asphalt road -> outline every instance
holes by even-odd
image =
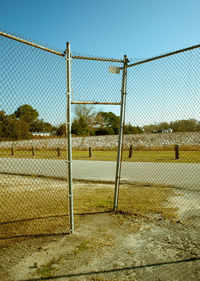
[[[158,163],[144,162],[146,163],[138,162],[124,162],[122,165],[122,179],[129,181],[133,181],[147,183],[152,183],[172,185],[180,187],[189,190],[200,190],[200,164],[182,163]],[[39,159],[27,159],[5,158],[0,158],[0,173],[48,176],[62,178],[66,178],[67,172],[67,164],[65,160]],[[73,160],[73,179],[100,180],[113,181],[115,177],[116,162],[106,161],[93,161]]]

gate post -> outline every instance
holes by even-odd
[[[68,171],[69,191],[69,200],[70,218],[70,233],[74,234],[74,223],[73,204],[73,191],[72,172],[72,150],[71,131],[71,59],[70,44],[71,43],[67,42],[66,53],[66,61],[67,89],[67,120],[66,124],[67,142],[67,153],[68,157],[67,161],[68,165]]]
[[[125,117],[126,96],[127,80],[127,68],[128,60],[126,55],[124,55],[124,63],[122,79],[121,99],[120,116],[120,126],[118,144],[117,164],[116,168],[115,185],[114,201],[114,205],[113,207],[114,211],[117,211],[118,203],[119,188],[121,173],[121,164],[122,148],[122,144],[123,128]]]

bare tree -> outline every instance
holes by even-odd
[[[92,106],[84,105],[76,105],[74,111],[74,112],[76,116],[76,118],[74,119],[78,120],[82,119],[86,121],[89,126],[94,124],[96,115],[96,111],[94,110],[94,106],[90,105]]]

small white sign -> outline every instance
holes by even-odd
[[[120,74],[120,68],[118,67],[113,66],[109,66],[109,72],[112,73],[116,74]]]

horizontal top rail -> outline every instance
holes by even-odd
[[[154,57],[141,61],[131,64],[130,64],[126,67],[131,67],[135,66],[149,62],[157,60],[163,58],[177,54],[191,50],[195,49],[200,48],[200,44],[196,45],[182,49],[168,53],[158,56]]]
[[[4,32],[0,31],[0,36],[3,36],[16,41],[20,42],[33,47],[49,52],[54,54],[57,55],[64,57],[65,55],[65,53],[61,53],[59,52],[48,48],[28,41],[12,35],[8,34]]]
[[[96,105],[121,105],[121,103],[117,102],[102,102],[98,101],[100,102],[90,101],[72,101],[71,104],[81,104]]]
[[[115,62],[124,63],[124,62],[123,60],[115,59],[104,58],[94,57],[78,56],[72,56],[73,59],[88,60],[103,61],[111,62]]]

